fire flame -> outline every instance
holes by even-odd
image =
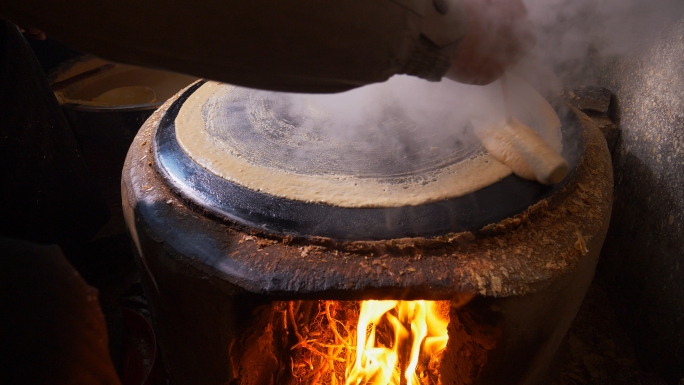
[[[421,359],[438,360],[440,353],[446,348],[448,337],[447,330],[448,320],[443,319],[436,302],[430,301],[363,301],[361,305],[357,330],[356,353],[355,360],[347,364],[345,385],[420,385],[420,380],[416,370]],[[376,335],[377,327],[382,322],[388,322],[394,333],[394,338],[387,347],[378,341]]]

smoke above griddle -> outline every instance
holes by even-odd
[[[384,169],[393,175],[435,168],[477,155],[482,146],[471,131],[470,119],[492,109],[489,105],[500,97],[500,90],[494,85],[487,87],[470,86],[448,81],[434,83],[408,76],[395,76],[385,83],[372,85],[338,94],[326,95],[289,95],[280,105],[286,107],[286,114],[299,128],[299,132],[312,139],[306,146],[324,148],[327,156],[337,159],[348,158],[347,165],[341,159],[335,169],[349,171],[357,167],[360,174],[378,174],[370,169],[377,168]],[[292,153],[296,156],[304,156],[311,149],[303,146]]]
[[[525,58],[513,70],[531,83],[544,94],[554,93],[580,85],[593,85],[593,72],[599,69],[610,70],[605,63],[634,55],[641,50],[648,49],[662,32],[670,27],[684,16],[684,1],[678,0],[523,0],[527,7],[529,17],[534,27],[537,44]]]
[[[406,76],[395,76],[385,83],[371,85],[343,93],[331,95],[290,95],[287,105],[290,116],[307,117],[299,122],[313,134],[353,142],[359,151],[350,152],[350,157],[358,158],[360,152],[385,156],[388,162],[416,164],[422,161],[421,157],[447,156],[455,151],[473,155],[463,148],[478,148],[479,143],[472,133],[469,121],[475,117],[499,118],[503,116],[500,85],[496,82],[485,87],[464,85],[447,80],[437,83]],[[591,72],[604,60],[625,57],[649,46],[663,29],[679,19],[684,9],[684,0],[524,0],[537,42],[531,52],[510,71],[528,82],[542,95],[553,98],[562,91],[578,85],[592,85]],[[391,119],[398,116],[408,124],[402,125]]]

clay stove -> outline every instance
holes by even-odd
[[[175,384],[281,384],[338,383],[347,380],[336,375],[345,371],[338,362],[352,359],[350,344],[363,300],[433,300],[447,324],[448,343],[438,356],[438,366],[421,355],[416,378],[423,384],[544,384],[555,353],[564,337],[590,283],[607,228],[612,201],[612,169],[604,137],[586,116],[569,112],[563,116],[564,148],[579,146],[583,151],[568,179],[555,187],[546,187],[511,176],[465,197],[409,207],[345,209],[279,198],[246,189],[208,172],[183,153],[174,137],[174,119],[183,104],[203,85],[198,82],[170,100],[143,125],[128,154],[122,181],[124,207],[128,228],[134,240],[162,354]],[[406,369],[408,360],[401,352],[398,366]],[[378,335],[390,333],[392,329],[378,324]],[[390,313],[401,319],[401,310]]]

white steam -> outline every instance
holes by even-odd
[[[450,81],[429,82],[410,76],[398,75],[381,84],[375,84],[338,94],[308,95],[291,95],[290,99],[294,113],[327,115],[332,135],[355,135],[360,131],[379,129],[379,125],[392,111],[399,112],[407,120],[417,125],[420,130],[427,134],[435,134],[453,123],[457,125],[467,121],[471,115],[484,113],[483,109],[491,99],[500,96],[500,88],[495,85],[485,87],[464,85]]]
[[[523,0],[527,6],[529,18],[534,27],[537,43],[530,53],[511,71],[527,81],[543,96],[557,96],[562,90],[582,84],[591,85],[591,80],[586,77],[585,70],[596,58],[632,55],[640,49],[648,47],[661,32],[684,14],[684,0]],[[313,130],[325,129],[325,136],[341,137],[363,145],[365,139],[375,135],[375,139],[366,142],[369,147],[378,145],[377,136],[383,137],[382,146],[396,148],[396,153],[401,155],[411,138],[407,138],[378,123],[387,118],[387,111],[398,110],[418,127],[411,132],[417,142],[437,147],[444,154],[464,144],[479,144],[467,128],[469,120],[474,117],[501,114],[501,89],[498,81],[486,87],[461,85],[448,80],[436,83],[405,76],[395,76],[387,82],[333,95],[291,95],[292,114],[301,116],[321,114],[328,117],[326,127],[308,127]]]
[[[300,130],[309,133],[311,138],[322,138],[326,143],[310,142],[308,147],[324,146],[330,148],[330,152],[347,151],[351,163],[357,162],[373,164],[375,159],[384,159],[383,163],[396,165],[393,169],[404,168],[409,171],[420,164],[438,164],[440,159],[468,157],[472,153],[468,149],[478,149],[481,145],[471,131],[470,120],[473,116],[486,115],[490,101],[500,99],[500,87],[496,85],[486,87],[470,86],[448,81],[435,83],[408,76],[395,76],[387,82],[364,87],[339,94],[321,95],[292,94],[288,96],[289,114],[299,122]],[[305,151],[293,153],[300,156]],[[354,151],[349,151],[349,146],[353,147]]]
[[[555,94],[563,89],[580,85],[590,85],[585,73],[586,69],[594,64],[594,60],[611,57],[616,58],[633,55],[640,50],[652,45],[658,35],[684,15],[684,1],[678,0],[523,0],[527,7],[529,17],[535,28],[537,44],[514,70],[531,83],[544,94]]]

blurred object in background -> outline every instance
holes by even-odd
[[[87,162],[94,174],[119,178],[125,157],[133,138],[142,124],[161,104],[178,91],[193,82],[197,78],[170,72],[112,63],[95,57],[84,57],[62,66],[49,76],[52,80],[52,86]],[[113,99],[117,92],[120,100]]]
[[[108,218],[107,208],[94,183],[91,175],[81,155],[68,123],[53,95],[41,67],[17,27],[8,22],[0,21],[0,113],[0,179],[3,187],[0,191],[0,234],[41,243],[57,243],[63,247],[89,241]]]

